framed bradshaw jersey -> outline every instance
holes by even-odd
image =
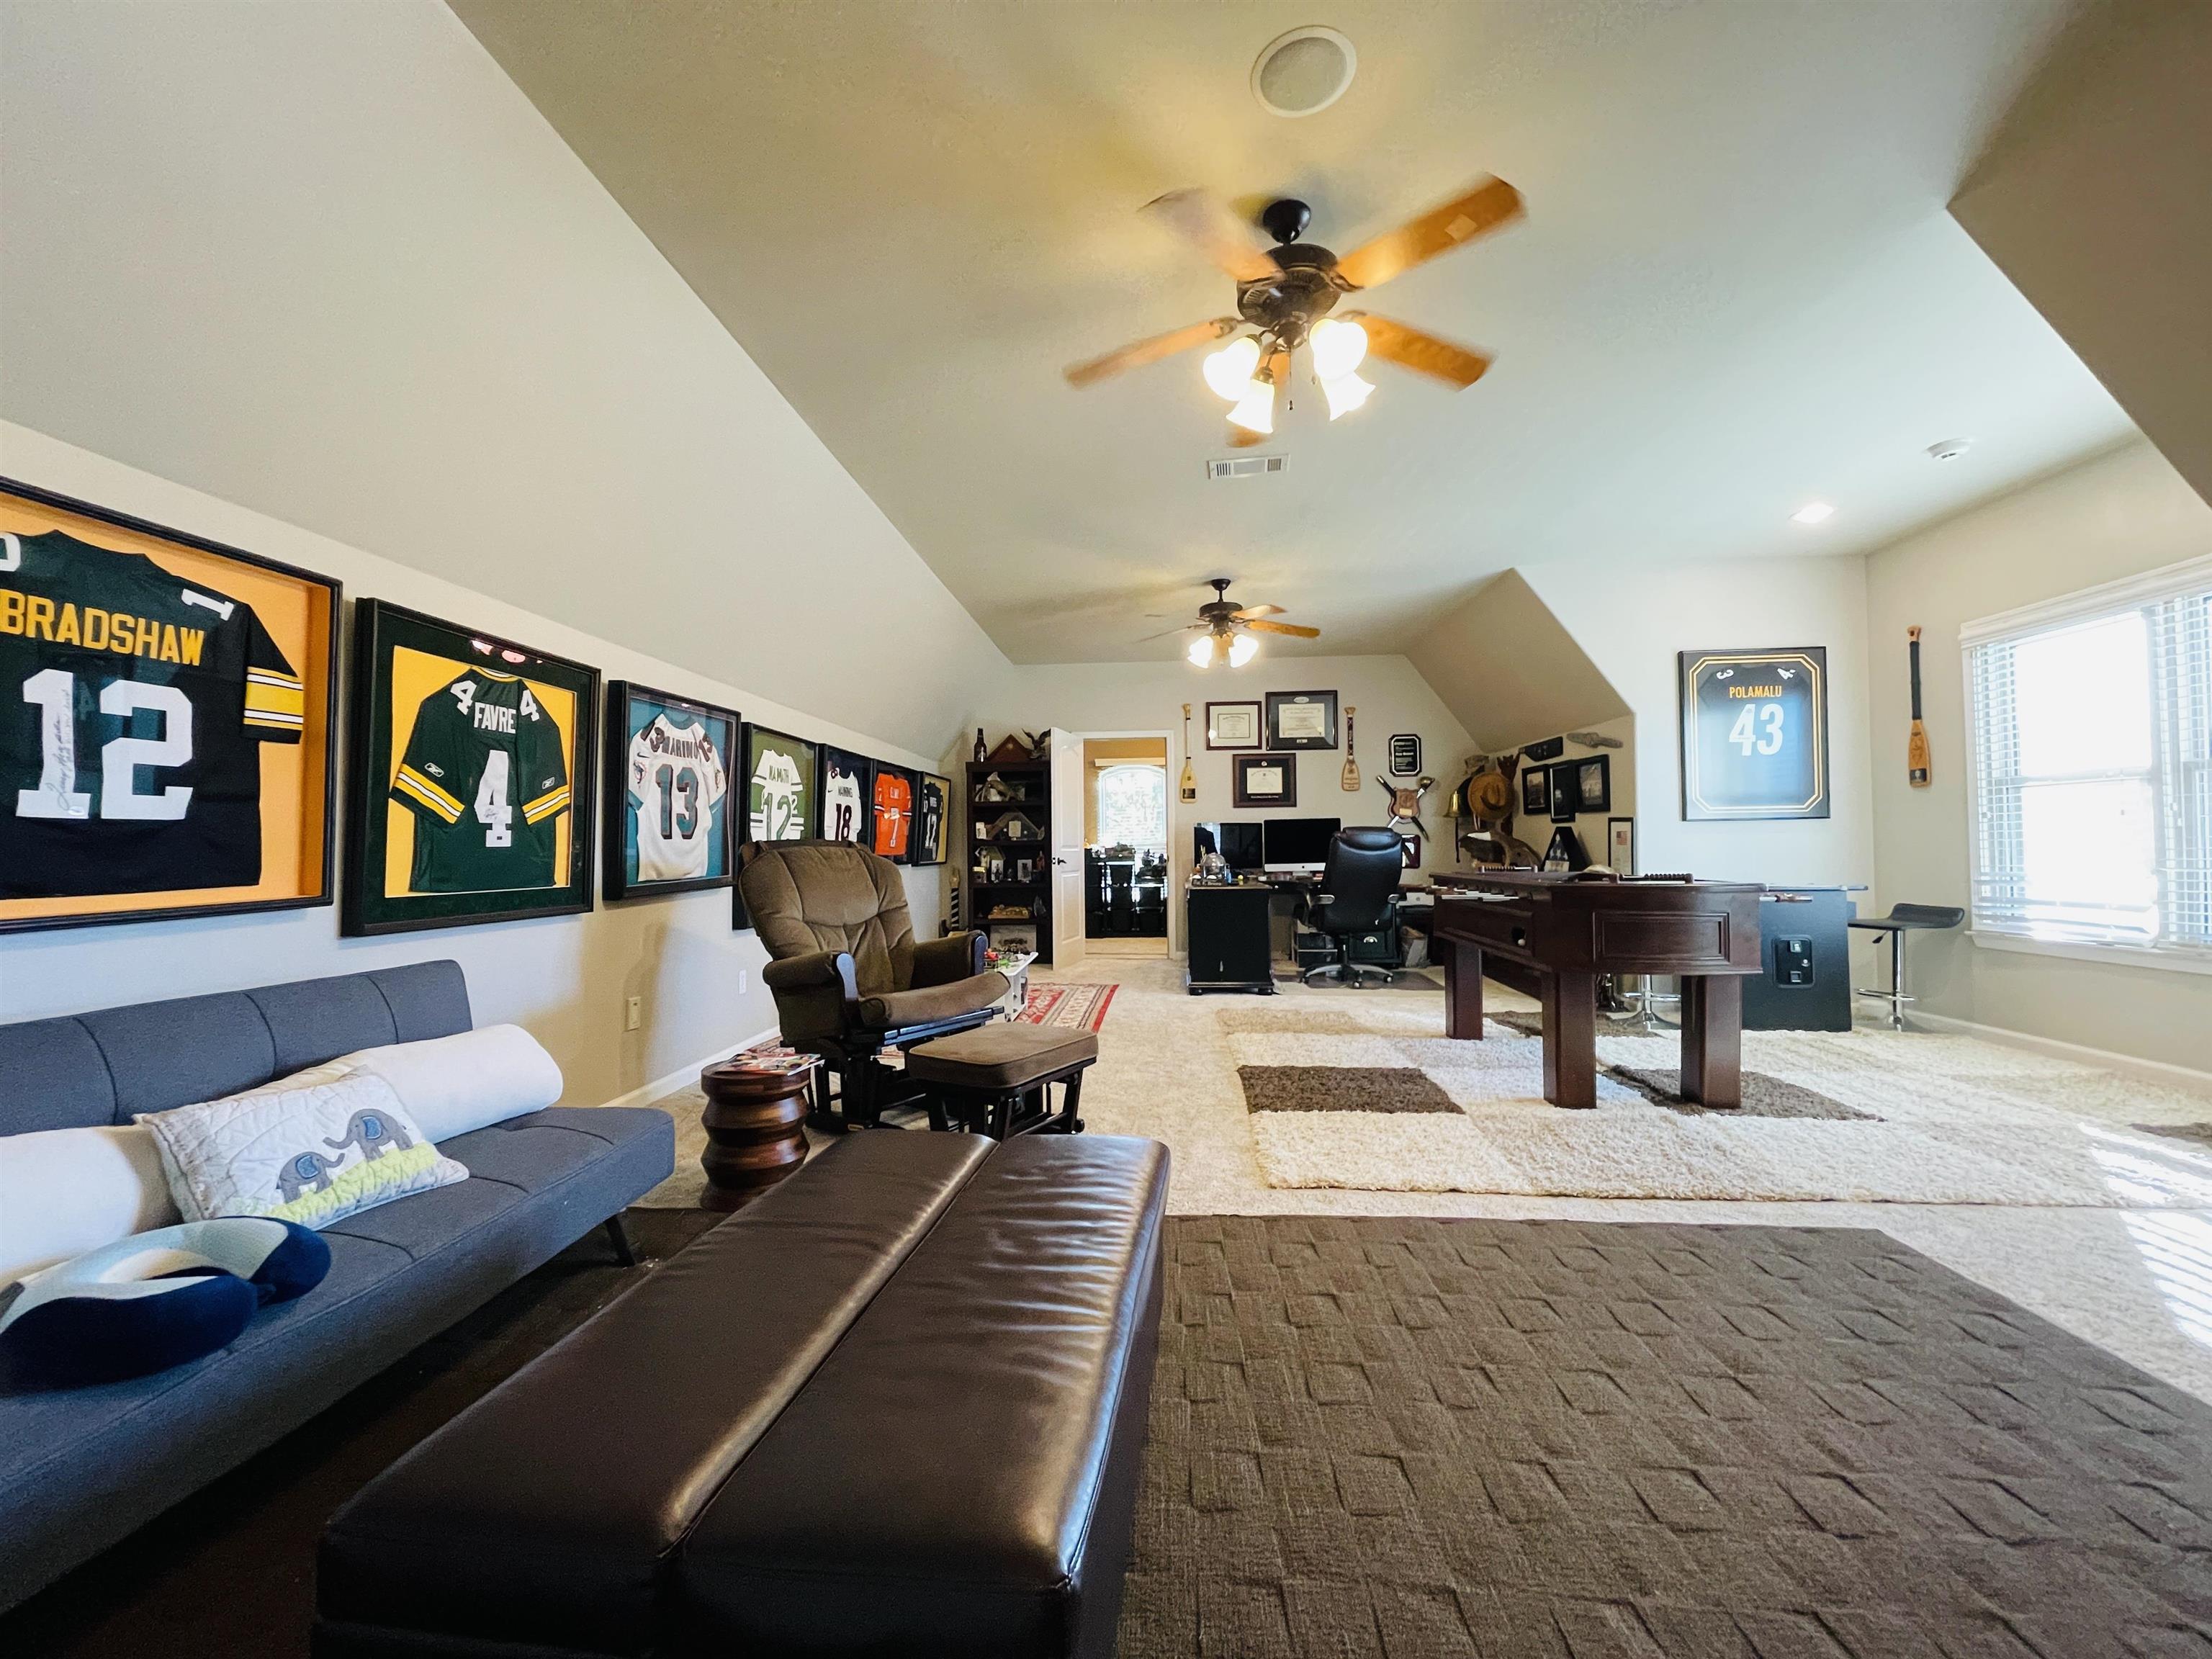
[[[913,774],[906,769],[880,761],[872,763],[871,848],[879,855],[898,863],[910,863],[915,795]]]
[[[951,785],[949,779],[921,771],[915,775],[915,823],[910,845],[910,861],[918,866],[942,864],[946,860],[947,831]]]
[[[332,898],[334,671],[341,592],[337,581],[30,486],[0,480],[0,932],[329,904]]]
[[[574,913],[592,908],[592,764],[600,681],[597,670],[385,603],[365,599],[356,605],[349,763],[347,868],[341,931],[355,936]]]
[[[871,778],[872,762],[862,756],[824,744],[820,746],[822,778],[819,833],[822,838],[871,846]]]
[[[610,901],[728,886],[734,881],[735,810],[730,794],[741,726],[737,713],[618,680],[608,689],[605,727],[607,732],[602,891]]]
[[[1830,815],[1826,648],[1811,647],[1771,650],[1717,650],[1679,653],[1684,820],[1827,818]]]

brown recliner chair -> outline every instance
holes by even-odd
[[[896,866],[855,845],[837,840],[754,844],[747,848],[739,878],[743,898],[762,942],[775,958],[763,973],[777,1006],[783,1039],[795,1048],[820,1054],[842,1081],[843,1120],[831,1117],[826,1077],[817,1086],[813,1106],[824,1127],[873,1127],[886,1106],[899,1103],[886,1086],[894,1075],[878,1058],[886,1048],[901,1048],[986,1023],[1009,988],[1004,975],[983,968],[984,935],[972,931],[919,943],[914,938],[903,884]]]

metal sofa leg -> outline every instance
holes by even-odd
[[[604,1226],[605,1235],[619,1265],[626,1268],[638,1267],[639,1261],[627,1231],[624,1217],[620,1212],[605,1220]]]

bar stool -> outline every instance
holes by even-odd
[[[1856,988],[1855,994],[1881,1000],[1889,1006],[1893,1029],[1905,1030],[1903,1008],[1916,1000],[1905,993],[1905,934],[1915,931],[1945,931],[1960,926],[1966,914],[1961,908],[1897,903],[1886,916],[1850,920],[1850,929],[1888,936],[1890,949],[1890,982],[1889,988]]]

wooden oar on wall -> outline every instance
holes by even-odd
[[[1346,757],[1340,771],[1340,787],[1346,793],[1358,793],[1362,787],[1362,781],[1355,755],[1353,718],[1357,710],[1348,705],[1346,709]]]

